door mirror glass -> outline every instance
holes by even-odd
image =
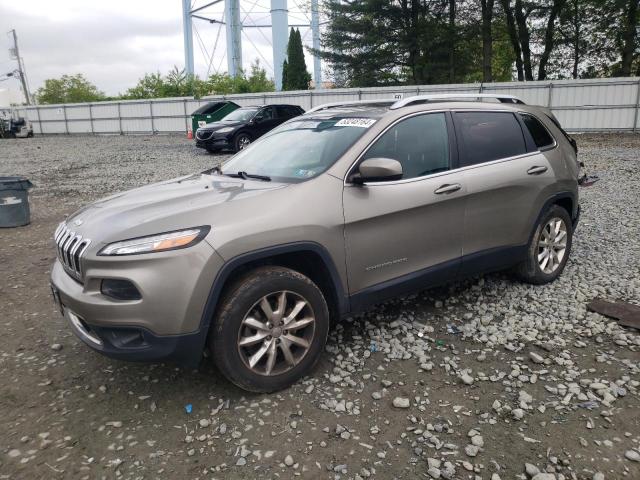
[[[373,182],[399,180],[403,175],[403,171],[401,163],[396,160],[388,158],[370,158],[363,161],[358,168],[358,173],[353,176],[351,182],[361,184],[367,182]]]

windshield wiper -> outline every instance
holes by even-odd
[[[246,180],[247,179],[255,179],[263,181],[271,181],[271,177],[262,175],[252,174],[248,173],[244,171],[240,171],[234,174],[228,173],[230,174],[224,174],[233,177],[241,178]]]

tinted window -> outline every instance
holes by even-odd
[[[274,118],[274,108],[272,107],[265,107],[259,113],[261,120],[270,120]]]
[[[531,115],[525,114],[521,114],[523,120],[528,130],[531,135],[536,146],[539,149],[551,146],[554,142],[554,140],[549,133],[545,127],[536,118]]]
[[[398,123],[385,132],[372,146],[366,153],[364,158],[374,158],[378,157],[395,159],[402,164],[403,172],[403,179],[419,177],[429,174],[449,170],[449,149],[445,113],[436,113],[411,117]]]
[[[277,116],[280,118],[291,118],[296,116],[300,114],[300,113],[297,107],[284,105],[286,106],[276,106]]]
[[[526,153],[526,146],[522,130],[514,114],[506,112],[457,112],[455,116],[457,129],[464,147],[464,152],[460,159],[461,166],[471,165],[514,156]]]

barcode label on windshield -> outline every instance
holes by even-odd
[[[337,122],[334,126],[346,126],[364,128],[368,128],[372,126],[376,121],[375,119],[367,118],[344,118]]]

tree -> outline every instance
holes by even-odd
[[[287,57],[286,62],[283,66],[283,90],[307,90],[312,76],[308,73],[305,60],[301,36],[299,30],[292,28],[290,32],[289,41],[287,47]]]
[[[267,78],[266,71],[261,66],[258,59],[252,64],[249,76],[242,72],[234,78],[226,74],[214,74],[204,81],[196,76],[187,76],[184,71],[175,67],[164,76],[159,73],[146,74],[139,80],[137,85],[127,90],[121,97],[125,99],[144,99],[192,96],[198,98],[208,95],[218,94],[222,95],[238,93],[253,93],[274,91],[274,83]]]
[[[483,82],[492,82],[493,80],[492,66],[493,56],[493,44],[492,25],[494,10],[494,0],[481,0],[482,32],[482,64]]]
[[[639,10],[639,6],[640,0],[626,0],[626,5],[624,8],[624,18],[622,27],[621,56],[621,63],[619,73],[622,76],[631,76],[632,65],[634,59],[638,54],[637,50],[638,44],[637,40],[638,36]]]
[[[385,0],[364,0],[356,2],[340,0],[327,0],[328,25],[322,40],[323,48],[321,55],[339,75],[349,78],[349,86],[395,85],[407,82],[413,84],[447,82],[465,75],[465,68],[462,60],[465,50],[458,47],[462,36],[455,23],[456,8],[448,1],[437,1],[407,0],[390,2]]]
[[[105,100],[106,98],[103,92],[99,91],[96,86],[91,83],[80,73],[75,75],[64,75],[58,79],[49,79],[45,80],[44,86],[38,89],[36,93],[36,97],[39,104],[55,104],[70,103],[91,102]]]
[[[519,80],[533,80],[533,48],[537,48],[532,41],[532,37],[542,37],[542,50],[539,57],[537,80],[544,80],[547,76],[546,67],[554,47],[556,19],[561,15],[567,0],[526,1],[522,0],[501,0],[500,2],[505,16],[509,33],[516,59],[516,67]]]

